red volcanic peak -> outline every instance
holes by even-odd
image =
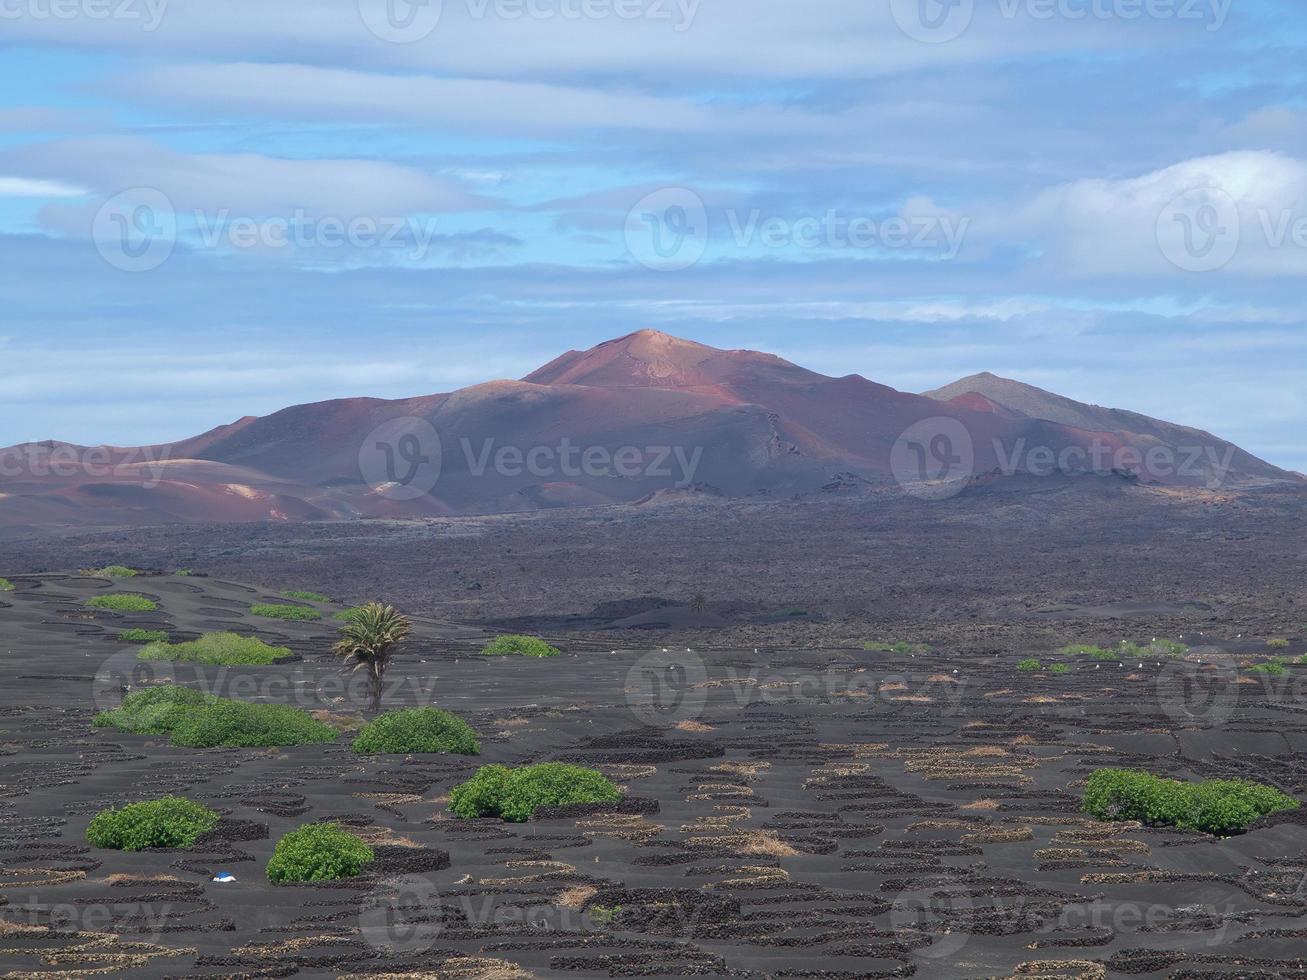
[[[596,387],[652,387],[673,388],[710,387],[745,379],[800,382],[823,379],[821,375],[804,369],[773,355],[747,350],[721,350],[649,329],[645,329],[599,345],[587,351],[570,351],[522,379],[528,383],[546,385],[582,385]]]

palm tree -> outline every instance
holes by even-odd
[[[707,598],[703,593],[698,593],[693,596],[689,606],[691,612],[697,615],[701,615],[706,611],[708,604]]]
[[[341,638],[334,646],[334,652],[342,658],[344,672],[366,671],[370,679],[371,693],[371,709],[374,714],[380,712],[383,679],[393,650],[410,635],[412,623],[392,607],[373,601],[358,608],[340,630]]]

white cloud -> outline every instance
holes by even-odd
[[[1307,276],[1307,162],[1271,152],[1239,151],[1187,160],[1137,177],[1121,179],[1086,178],[1048,188],[1028,199],[1001,206],[984,205],[974,208],[970,240],[990,248],[998,242],[1021,243],[1040,252],[1038,264],[1049,272],[1080,279],[1102,277],[1285,276]]]
[[[0,176],[0,197],[49,198],[79,197],[90,193],[88,190],[58,181]]]
[[[301,208],[314,215],[335,217],[405,215],[416,212],[468,211],[492,203],[468,193],[459,182],[404,165],[364,159],[299,159],[250,154],[185,154],[145,140],[117,137],[46,142],[0,152],[0,167],[43,180],[50,177],[86,185],[108,197],[131,188],[151,187],[165,193],[177,211],[229,212],[233,216],[283,215]],[[86,208],[94,212],[98,201],[81,208],[47,208],[45,217],[57,225],[65,215],[77,228],[88,228]]]

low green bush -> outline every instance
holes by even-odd
[[[288,647],[272,646],[253,636],[244,637],[230,632],[207,633],[193,641],[175,644],[167,642],[165,633],[163,640],[151,642],[138,653],[139,659],[156,661],[190,662],[211,665],[239,666],[244,665],[262,666],[292,656],[292,652]]]
[[[1016,666],[1017,671],[1030,672],[1039,671],[1043,669],[1042,663],[1036,659],[1030,658],[1019,661]]]
[[[479,754],[480,746],[474,730],[461,718],[451,713],[430,707],[386,712],[364,727],[353,742],[352,749],[357,754],[440,753],[471,755]]]
[[[515,768],[493,765],[481,767],[473,777],[452,790],[450,810],[457,816],[464,818],[496,816],[508,821],[519,822],[528,820],[538,807],[563,804],[617,802],[621,797],[615,785],[597,771],[557,762]]]
[[[13,591],[15,587],[11,581],[5,578],[0,578],[0,592]]]
[[[328,603],[333,601],[328,597],[312,591],[296,590],[287,590],[280,593],[283,597],[313,602]]]
[[[1182,657],[1190,649],[1185,643],[1169,640],[1155,640],[1146,645],[1141,645],[1126,641],[1114,648],[1105,648],[1087,644],[1073,644],[1062,648],[1056,653],[1066,656],[1086,656],[1091,659],[1103,661],[1116,661],[1125,659],[1174,658]]]
[[[1273,676],[1281,676],[1286,672],[1285,659],[1277,657],[1263,663],[1248,668],[1249,672],[1261,673]]]
[[[500,635],[482,649],[482,654],[494,656],[516,655],[534,657],[551,657],[560,655],[560,650],[537,637],[521,635]]]
[[[340,610],[333,614],[333,619],[349,622],[358,614],[362,607],[356,606]]]
[[[929,644],[922,643],[916,644],[901,641],[893,643],[878,641],[869,641],[864,643],[863,649],[870,652],[889,652],[903,655],[908,654],[931,652],[932,648]]]
[[[121,612],[137,612],[152,611],[158,608],[155,602],[139,594],[127,593],[116,593],[96,596],[86,601],[86,606],[93,608]]]
[[[172,744],[180,746],[198,748],[223,747],[267,747],[327,743],[338,738],[338,731],[299,709],[284,705],[253,703],[217,698],[202,710],[186,714],[172,730]]]
[[[267,866],[267,878],[274,884],[339,880],[357,876],[366,864],[374,859],[374,852],[358,837],[343,830],[337,823],[305,825],[283,836],[277,843]]]
[[[1300,802],[1272,787],[1243,780],[1212,780],[1190,783],[1164,778],[1140,770],[1100,769],[1091,774],[1087,781],[1081,808],[1100,820],[1115,821],[1137,820],[1151,825],[1169,825],[1221,835],[1241,832],[1260,817],[1273,812],[1299,808]]]
[[[1062,663],[1054,663],[1048,669],[1051,674],[1065,674],[1070,672],[1070,668],[1069,665]]]
[[[185,847],[193,844],[198,837],[216,826],[220,815],[200,804],[180,797],[167,797],[162,799],[126,805],[120,809],[111,808],[100,811],[92,820],[86,832],[86,839],[96,847],[133,851],[154,847]]]
[[[93,576],[109,577],[116,578],[126,578],[135,577],[140,574],[138,571],[129,567],[120,565],[111,565],[97,569],[90,569],[84,570],[82,574]]]
[[[307,607],[284,604],[255,604],[250,606],[250,612],[257,616],[289,621],[310,621],[320,619],[322,614],[317,610]]]
[[[169,635],[166,631],[158,630],[150,630],[138,628],[119,631],[117,639],[121,642],[128,643],[147,644],[167,641]]]
[[[1118,652],[1092,645],[1084,644],[1074,644],[1059,649],[1057,653],[1064,656],[1085,656],[1095,660],[1108,660],[1115,661],[1121,658]]]
[[[169,734],[187,712],[201,710],[212,698],[202,692],[189,688],[171,685],[161,685],[127,693],[119,708],[99,713],[92,721],[94,727],[110,727],[119,731],[138,734]]]
[[[1290,640],[1283,638],[1272,638],[1267,641],[1267,646],[1273,649],[1287,649],[1290,645]]]
[[[154,735],[170,734],[173,745],[199,748],[218,747],[266,747],[334,742],[339,732],[299,709],[284,705],[258,704],[213,696],[185,687],[165,685],[128,693],[119,708],[100,713],[93,721],[95,727],[110,727],[123,732]]]

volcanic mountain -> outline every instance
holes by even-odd
[[[1128,412],[1089,406],[991,375],[977,375],[927,395],[900,392],[856,375],[829,378],[765,353],[721,350],[643,329],[586,351],[568,352],[519,381],[494,381],[449,393],[397,400],[352,398],[291,407],[265,417],[247,417],[185,441],[150,447],[78,447],[52,441],[0,450],[0,524],[138,524],[186,521],[306,520],[488,513],[642,501],[668,491],[709,493],[723,497],[789,496],[885,487],[930,495],[940,486],[956,488],[1009,475],[1069,475],[1184,486],[1239,486],[1301,479],[1206,433]]]

